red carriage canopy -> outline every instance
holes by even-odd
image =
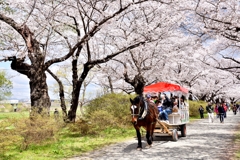
[[[154,84],[150,85],[149,85],[145,87],[144,86],[144,91],[145,93],[150,92],[157,92],[155,93],[161,92],[165,92],[169,91],[170,92],[179,91],[186,94],[188,93],[188,89],[185,88],[180,86],[180,85],[168,83],[166,82],[161,82],[157,83]]]

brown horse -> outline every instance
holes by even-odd
[[[139,96],[138,96],[133,99],[133,101],[130,97],[131,107],[130,107],[132,118],[132,122],[136,131],[137,136],[138,140],[138,144],[137,149],[140,150],[142,149],[141,135],[140,131],[140,127],[143,127],[146,131],[146,138],[148,145],[147,147],[151,147],[153,139],[153,134],[155,127],[158,115],[158,110],[155,104],[151,102],[147,102],[148,108],[148,112],[146,116],[143,120],[140,120],[138,119],[141,114],[139,113],[143,112],[144,104],[145,103],[143,97]]]

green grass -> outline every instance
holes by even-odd
[[[63,131],[57,136],[55,141],[51,142],[44,142],[47,144],[37,145],[32,145],[25,151],[21,151],[17,148],[7,153],[3,158],[3,160],[16,160],[14,159],[23,160],[36,160],[34,159],[43,160],[51,160],[62,159],[68,157],[78,156],[88,151],[90,151],[113,143],[120,142],[129,138],[131,138],[135,136],[135,131],[133,127],[129,127],[131,128],[119,129],[108,129],[104,131],[101,132],[100,135],[96,136],[82,136],[77,133],[69,133],[68,130]]]
[[[52,160],[65,159],[63,158],[78,156],[89,151],[100,148],[107,145],[123,141],[136,136],[135,129],[131,126],[123,128],[108,128],[104,130],[99,132],[98,135],[86,135],[82,136],[79,132],[74,132],[69,130],[68,125],[61,130],[61,131],[54,135],[53,139],[42,142],[44,143],[34,144],[30,144],[26,150],[22,150],[20,147],[20,143],[8,147],[10,148],[4,154],[0,154],[0,159],[3,160],[37,160]],[[28,111],[24,112],[6,112],[0,113],[0,121],[7,119],[11,120],[12,119],[25,118],[29,116],[29,112]]]
[[[20,118],[29,116],[29,112],[27,111],[23,111],[25,112],[4,112],[0,113],[0,120],[8,118]]]

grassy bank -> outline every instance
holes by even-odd
[[[37,118],[34,122],[29,119],[29,111],[7,112],[0,113],[0,160],[32,160],[34,159],[43,160],[62,159],[68,157],[78,156],[84,153],[104,146],[131,138],[135,137],[135,131],[130,122],[130,118],[129,107],[130,103],[129,98],[131,97],[121,94],[108,94],[94,100],[84,107],[85,115],[80,116],[80,112],[77,112],[77,121],[74,123],[64,123],[61,117],[58,119],[54,119],[53,112],[50,112],[50,117],[41,118]]]
[[[129,100],[130,96],[119,94],[109,94],[96,99],[91,102],[86,106],[84,106],[85,115],[83,117],[78,111],[78,120],[73,124],[62,122],[61,117],[58,120],[54,119],[52,111],[48,119],[41,119],[37,121],[37,123],[32,124],[28,117],[29,111],[0,113],[0,160],[31,160],[35,159],[42,160],[46,160],[65,159],[63,158],[78,156],[82,154],[102,147],[114,143],[123,141],[136,136],[135,130],[134,129],[130,122]],[[190,122],[200,118],[198,110],[200,104],[206,106],[205,102],[190,101]]]
[[[103,131],[98,135],[91,135],[81,136],[77,133],[70,132],[66,129],[55,135],[54,140],[44,142],[40,144],[31,144],[27,150],[21,150],[17,147],[7,152],[4,156],[2,154],[2,160],[27,160],[25,159],[32,160],[52,160],[61,159],[69,157],[78,156],[84,153],[113,143],[120,142],[129,138],[135,137],[135,132],[132,127],[131,128],[127,128],[119,130],[120,129],[108,129]]]

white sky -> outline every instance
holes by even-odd
[[[8,75],[11,76],[11,80],[13,84],[12,95],[11,99],[19,99],[30,100],[30,94],[29,79],[25,76],[13,70],[12,70],[10,66],[11,62],[7,61],[9,62],[0,62],[0,70],[5,70]],[[53,83],[55,81],[51,76],[47,77],[47,83]],[[51,99],[56,99],[56,95],[55,97],[50,91],[49,94]]]

